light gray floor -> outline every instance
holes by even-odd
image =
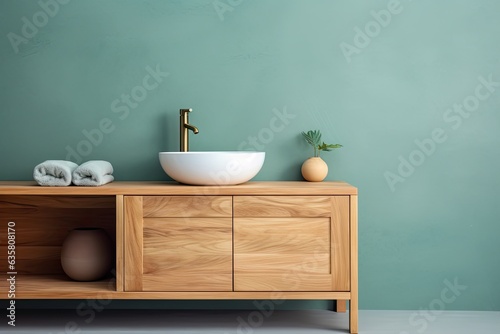
[[[80,312],[80,316],[75,310],[50,310],[38,311],[17,310],[16,319],[16,328],[7,326],[7,318],[2,319],[0,326],[0,333],[51,334],[72,333],[70,334],[125,333],[129,334],[136,333],[157,334],[162,333],[197,334],[272,334],[285,333],[290,334],[347,333],[348,315],[322,310],[290,311],[278,311],[266,313],[258,311],[197,311],[129,310],[104,310],[93,314]],[[416,311],[360,311],[359,334],[412,334],[416,333],[437,334],[500,334],[500,312],[464,312],[448,311],[435,314]]]

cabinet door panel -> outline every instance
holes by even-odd
[[[234,196],[234,216],[237,217],[329,217],[331,214],[331,198],[326,196]]]
[[[239,196],[235,198],[234,241],[234,291],[350,291],[349,237],[349,196]],[[311,202],[318,211],[300,208],[308,207]],[[251,214],[255,217],[245,217]]]
[[[146,204],[148,197],[132,196],[125,196],[125,291],[232,291],[232,218],[216,218],[212,217],[204,218],[183,217],[175,218],[144,218],[146,207],[152,203]],[[157,197],[166,199],[171,197]]]

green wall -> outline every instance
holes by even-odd
[[[330,165],[329,180],[345,180],[360,188],[359,237],[360,306],[364,309],[439,309],[500,310],[500,220],[499,189],[500,99],[500,2],[493,0],[412,0],[372,1],[292,0],[106,0],[59,0],[26,1],[0,1],[0,180],[30,180],[34,165],[44,160],[70,158],[76,162],[103,158],[113,163],[117,180],[168,180],[158,163],[157,152],[178,149],[178,109],[192,107],[191,122],[201,130],[197,136],[191,136],[191,150],[230,150],[255,148],[267,151],[266,163],[256,180],[300,180],[300,164],[312,153],[299,135],[302,130],[321,129],[327,142],[344,144],[344,148],[321,155]]]

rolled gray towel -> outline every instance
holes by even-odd
[[[113,170],[112,164],[107,161],[97,160],[93,160],[84,163],[76,168],[73,172],[73,184],[80,186],[100,186],[108,183],[113,181],[114,177],[112,176]]]
[[[77,164],[70,161],[58,160],[47,160],[35,166],[33,173],[34,180],[41,186],[67,186],[71,184],[72,178],[72,173],[78,166]]]

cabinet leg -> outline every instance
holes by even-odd
[[[351,334],[357,334],[358,332],[358,303],[357,298],[350,300],[349,305],[349,330]]]
[[[335,312],[342,313],[346,312],[346,300],[336,300],[334,301],[333,310]]]

